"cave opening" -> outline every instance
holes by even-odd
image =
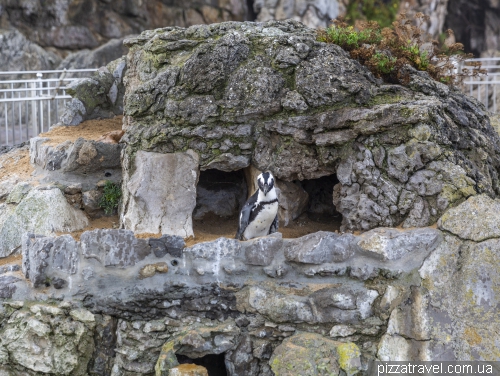
[[[342,220],[342,215],[337,211],[333,201],[333,190],[335,185],[339,183],[336,174],[333,174],[315,179],[309,179],[293,182],[300,185],[300,187],[307,196],[307,203],[304,207],[301,214],[293,221],[298,222],[306,222],[307,227],[316,228],[316,231],[339,231]]]
[[[193,214],[193,231],[195,235],[195,242],[208,241],[221,237],[233,238],[236,233],[238,225],[238,216],[241,209],[247,200],[248,192],[245,176],[243,170],[228,172],[213,169],[209,169],[200,172],[199,178],[196,191],[196,204]]]
[[[207,370],[209,376],[228,376],[227,370],[225,364],[225,357],[224,352],[220,354],[209,354],[205,356],[198,358],[194,358],[192,359],[184,355],[176,354],[177,359],[180,364],[193,364],[205,367]]]
[[[341,214],[338,213],[333,202],[333,190],[335,185],[339,183],[338,177],[334,174],[332,175],[324,176],[317,179],[304,180],[301,182],[302,188],[309,194],[309,203],[306,211],[309,218],[310,218],[318,222],[329,222],[341,220]]]
[[[254,175],[245,170],[226,172],[214,169],[210,169],[200,172],[197,188],[196,204],[193,214],[193,226],[194,238],[187,241],[188,246],[201,242],[214,240],[220,237],[234,238],[238,227],[238,219],[240,211],[249,196],[253,194],[256,188]],[[275,185],[280,191],[279,230],[285,238],[297,238],[318,231],[339,231],[342,217],[335,209],[333,202],[333,186],[339,182],[335,174],[314,179],[289,182],[277,180]]]

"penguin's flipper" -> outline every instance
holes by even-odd
[[[277,232],[279,228],[279,224],[278,213],[275,218],[270,227],[268,235],[269,234],[271,234]]]
[[[248,225],[254,203],[247,202],[242,209],[240,213],[238,229],[236,234],[235,239],[242,240],[243,240],[243,234]]]

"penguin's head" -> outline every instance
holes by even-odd
[[[273,175],[269,172],[264,172],[259,175],[257,180],[259,188],[265,195],[274,188],[274,179]]]

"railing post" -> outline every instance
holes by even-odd
[[[41,98],[39,101],[40,107],[39,105],[40,113],[40,123],[38,129],[38,133],[34,136],[38,136],[38,134],[43,132],[44,130],[44,119],[43,102]],[[38,81],[37,85],[39,89],[39,97],[42,98],[43,96],[43,84],[42,79],[43,75],[40,71],[37,75]]]
[[[32,111],[31,117],[33,136],[34,137],[38,134],[37,131],[37,121],[38,123],[37,116],[37,110],[36,101],[33,99],[31,101],[31,113]],[[31,98],[36,98],[36,82],[31,82],[31,85],[30,85],[32,89],[31,94]]]

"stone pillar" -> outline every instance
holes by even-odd
[[[183,152],[165,154],[150,152],[138,151],[135,157],[133,174],[124,188],[128,191],[128,202],[121,217],[122,221],[122,227],[129,229],[137,233],[168,234],[186,237],[193,236],[192,221],[192,213],[196,203],[196,187],[199,176],[199,155],[191,150]]]

